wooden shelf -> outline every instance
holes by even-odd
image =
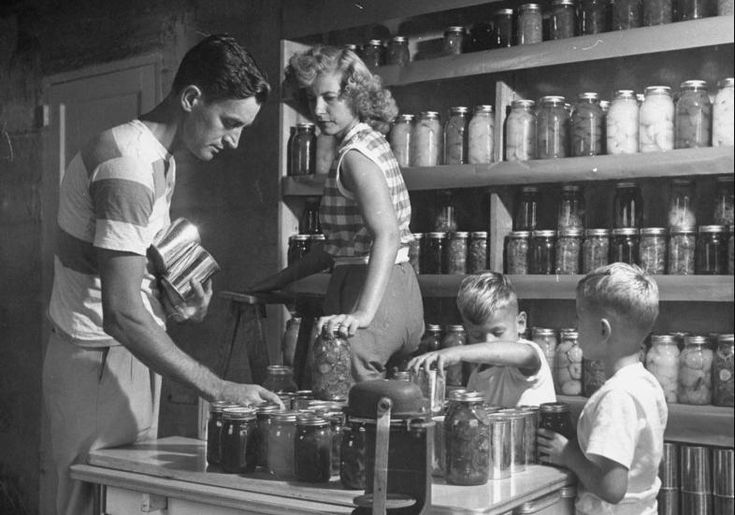
[[[668,404],[668,421],[665,433],[665,440],[698,445],[712,445],[732,448],[735,444],[734,431],[735,411],[731,408],[711,406],[703,406],[679,404]],[[573,420],[577,419],[588,398],[582,397],[557,395],[558,400],[570,404]]]

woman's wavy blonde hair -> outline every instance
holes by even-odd
[[[337,72],[342,74],[341,87],[341,95],[347,99],[359,119],[385,135],[389,130],[391,123],[398,114],[398,108],[389,90],[384,88],[380,76],[372,74],[362,60],[350,49],[331,46],[317,45],[304,52],[294,54],[289,60],[289,64],[285,70],[284,88],[298,91],[301,101],[306,102],[305,89],[310,87],[320,74]]]

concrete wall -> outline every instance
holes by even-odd
[[[35,513],[47,505],[47,499],[38,500],[41,433],[40,374],[44,341],[43,319],[49,292],[40,272],[50,261],[42,235],[42,221],[52,222],[55,215],[43,206],[44,179],[42,167],[42,130],[36,118],[43,97],[42,82],[44,76],[158,51],[164,59],[163,87],[166,92],[181,55],[205,33],[230,32],[249,48],[276,84],[279,73],[279,2],[266,0],[131,0],[123,2],[36,0],[4,0],[0,8],[0,131],[0,184],[0,513]],[[243,135],[239,149],[211,164],[179,163],[174,216],[187,216],[201,226],[204,246],[216,256],[224,271],[215,279],[215,289],[238,288],[277,267],[277,90],[253,127]],[[226,313],[224,302],[215,301],[205,324],[174,329],[172,333],[183,348],[209,365],[213,365],[213,349],[219,342]],[[195,434],[196,397],[181,386],[166,384],[161,424],[161,434]]]

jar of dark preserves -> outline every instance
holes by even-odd
[[[488,257],[487,253],[488,239],[488,233],[485,231],[474,231],[470,233],[469,248],[467,263],[467,273],[474,274],[487,269],[487,261]]]
[[[664,274],[666,269],[666,230],[661,227],[648,227],[640,230],[639,257],[640,266],[647,274]]]
[[[553,275],[555,272],[556,259],[555,261],[555,242],[556,232],[552,230],[536,230],[531,233],[532,237],[530,252],[530,270],[532,274],[540,274]]]
[[[712,371],[713,383],[713,405],[720,406],[733,407],[735,404],[735,372],[734,368],[735,348],[734,334],[722,334],[718,336],[716,350],[714,354]]]
[[[530,246],[529,241],[531,232],[527,231],[513,231],[508,236],[506,246],[506,273],[511,274],[525,275],[530,273],[529,262]]]
[[[267,389],[275,393],[286,392],[294,392],[297,390],[297,386],[293,378],[293,370],[291,367],[280,365],[268,365],[266,371],[266,377],[262,386]]]
[[[673,0],[647,0],[643,2],[643,26],[652,26],[666,24],[673,22]]]
[[[479,485],[487,482],[489,475],[489,426],[486,413],[483,407],[483,396],[477,392],[464,392],[448,402],[451,406],[445,418],[444,427],[446,447],[445,469],[445,476],[448,483],[458,485]]]
[[[471,52],[493,49],[493,37],[494,37],[492,24],[484,21],[480,21],[473,24],[469,32],[469,41],[466,51]]]
[[[609,22],[610,18],[609,5],[609,0],[581,0],[581,7],[579,13],[579,35],[585,35],[598,34],[609,30]]]
[[[443,55],[457,55],[463,53],[465,42],[465,28],[462,26],[452,26],[445,29],[443,40]]]
[[[640,27],[642,20],[642,0],[614,0],[612,3],[612,30],[625,30]]]
[[[273,413],[281,411],[279,406],[274,404],[263,404],[256,407],[256,429],[253,436],[254,444],[256,448],[256,466],[267,467],[267,455],[268,433],[271,422],[270,418]]]
[[[561,199],[558,206],[557,215],[557,230],[576,229],[584,229],[585,204],[583,195],[579,186],[575,185],[563,185]]]
[[[636,184],[629,182],[621,182],[616,184],[614,199],[614,228],[637,228],[641,226],[642,215],[643,211],[643,202],[640,189]]]
[[[519,231],[531,231],[537,229],[537,213],[539,208],[538,187],[534,186],[523,186],[520,192],[518,202],[518,206],[515,212],[513,223],[514,230]]]
[[[697,245],[696,264],[695,268],[697,274],[708,275],[722,275],[726,274],[727,268],[727,256],[726,227],[717,225],[709,225],[705,226],[699,226],[698,230]]]
[[[464,327],[460,324],[455,324],[446,326],[445,331],[445,335],[442,341],[442,349],[466,344],[466,335]],[[446,386],[464,386],[465,383],[462,364],[461,363],[453,365],[447,366],[445,372],[445,382]]]
[[[449,117],[444,126],[443,132],[444,138],[444,164],[466,164],[468,161],[468,136],[467,132],[468,124],[468,108],[463,106],[451,107]]]
[[[683,21],[697,19],[712,16],[713,13],[711,7],[711,0],[679,0],[677,4],[678,21]]]
[[[426,244],[421,255],[421,271],[425,274],[441,274],[444,268],[444,263],[445,255],[444,248],[447,234],[444,232],[430,232],[425,238]]]
[[[299,234],[317,234],[321,233],[321,230],[319,216],[319,205],[320,203],[319,198],[308,197],[305,202],[305,207],[299,222]]]
[[[576,433],[571,418],[570,410],[567,404],[559,402],[553,403],[543,403],[539,406],[540,410],[540,420],[539,427],[558,433],[564,436],[568,439],[574,438]]]
[[[309,234],[298,234],[290,237],[289,240],[289,248],[287,254],[287,259],[288,265],[292,265],[302,259],[309,251]]]
[[[267,459],[266,459],[268,471],[279,479],[284,480],[292,478],[294,473],[294,445],[296,433],[296,413],[292,411],[279,411],[271,414],[270,418],[271,422],[268,428],[267,439]]]
[[[538,43],[542,42],[542,16],[540,4],[530,3],[520,5],[517,20],[517,26],[516,41],[518,45],[524,45]]]
[[[567,153],[568,139],[568,114],[564,107],[565,99],[561,96],[546,96],[541,98],[540,105],[536,119],[536,147],[537,152],[536,157],[539,159],[557,158],[566,157]]]
[[[608,264],[609,260],[609,230],[597,228],[599,229],[587,229],[585,232],[585,239],[583,244],[582,273],[586,274],[597,268]]]
[[[576,35],[577,22],[576,7],[575,0],[552,0],[551,13],[549,24],[549,36],[551,40],[555,40],[573,37]]]
[[[695,148],[711,146],[712,106],[709,97],[706,80],[688,80],[680,83],[680,91],[675,104],[675,116],[674,120],[675,134],[675,148]]]
[[[403,66],[409,63],[410,57],[407,38],[403,36],[397,35],[391,39],[388,45],[386,57],[386,64],[393,65]]]
[[[621,262],[629,264],[638,264],[639,254],[639,233],[638,229],[632,228],[617,228],[612,230],[612,244],[610,250],[610,263]]]
[[[424,334],[419,345],[419,353],[422,354],[429,352],[440,350],[443,336],[441,326],[442,325],[434,324],[427,324],[425,333]]]
[[[671,275],[691,275],[695,273],[695,262],[696,242],[695,231],[693,227],[678,227],[671,229],[669,239],[668,250],[667,273]]]
[[[586,92],[579,95],[579,99],[575,106],[571,119],[571,156],[592,156],[602,154],[604,140],[603,135],[604,120],[602,111],[600,107],[598,94],[594,92]]]
[[[222,442],[221,466],[224,471],[230,473],[249,473],[255,470],[257,458],[257,451],[256,442],[253,437],[256,430],[256,419],[254,410],[246,407],[229,407],[223,409]]]
[[[294,444],[294,470],[296,479],[305,482],[328,482],[331,475],[331,451],[332,445],[331,430],[329,422],[323,418],[308,414],[298,416],[296,426],[296,436]]]
[[[578,229],[564,229],[559,231],[556,243],[555,255],[556,261],[555,272],[560,275],[571,274],[580,274],[582,237],[582,230]]]
[[[421,257],[422,241],[424,236],[423,233],[413,233],[413,238],[409,244],[409,261],[412,266],[417,274],[421,274]]]
[[[371,69],[374,69],[384,64],[384,59],[383,46],[381,40],[377,39],[373,39],[363,46],[361,57],[366,66]]]
[[[322,400],[334,400],[347,398],[348,392],[353,383],[351,370],[352,362],[351,348],[348,340],[337,333],[330,334],[325,325],[322,332],[315,342],[313,348],[312,389],[316,398]]]
[[[340,480],[343,487],[349,489],[364,490],[366,486],[365,454],[366,450],[366,428],[365,423],[348,419],[345,425],[343,432],[340,450]]]
[[[492,48],[503,48],[513,46],[513,10],[506,8],[495,11],[493,18],[494,34]]]
[[[219,465],[221,461],[221,440],[223,421],[223,412],[224,408],[233,407],[237,407],[237,405],[224,401],[216,401],[210,404],[209,415],[207,425],[207,446],[206,457],[208,465]]]
[[[302,176],[315,174],[316,170],[316,140],[315,125],[311,123],[299,123],[296,127],[296,132],[293,139],[293,150],[291,163],[293,167],[290,171],[289,176]]]
[[[450,233],[449,240],[447,247],[447,257],[445,261],[446,267],[445,274],[467,274],[467,268],[468,242],[469,232],[460,231],[458,232]]]

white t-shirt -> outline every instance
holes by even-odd
[[[467,386],[468,390],[481,392],[485,397],[487,403],[494,406],[511,407],[526,405],[532,405],[536,406],[548,402],[556,402],[556,397],[551,372],[547,360],[537,343],[522,339],[517,342],[521,345],[530,345],[537,354],[541,364],[539,371],[534,376],[525,376],[516,367],[502,366],[477,367],[470,376]]]
[[[624,497],[616,506],[606,502],[580,486],[576,502],[577,514],[594,515],[619,514],[630,515],[657,515],[657,497],[660,486],[658,470],[663,451],[664,435],[668,413],[664,393],[655,377],[642,366],[641,362],[621,368],[591,396],[585,405],[578,421],[577,434],[580,448],[588,460],[593,455],[602,456],[628,468],[628,488]]]

